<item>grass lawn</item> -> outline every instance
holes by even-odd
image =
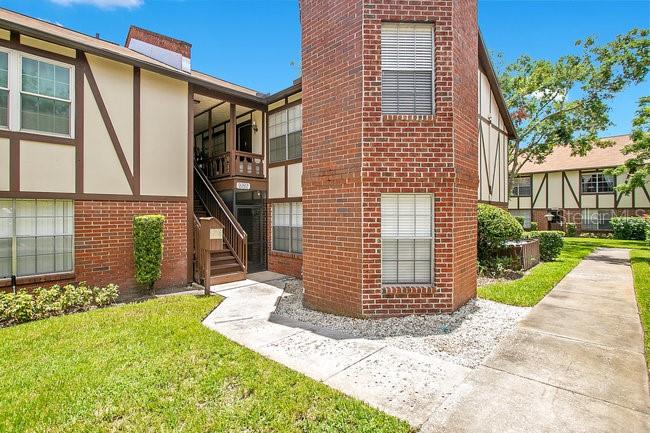
[[[402,422],[250,351],[203,327],[200,322],[220,301],[215,297],[173,296],[150,301],[43,320],[0,330],[0,432],[102,432],[107,431],[174,432],[409,432],[409,426]]]
[[[634,283],[641,320],[644,328],[646,359],[650,360],[650,249],[645,242],[588,238],[565,238],[565,246],[559,259],[553,262],[542,262],[521,279],[509,282],[492,284],[478,288],[478,295],[483,298],[507,304],[523,306],[532,306],[536,304],[571,270],[587,255],[597,247],[608,247],[629,248],[634,279]]]

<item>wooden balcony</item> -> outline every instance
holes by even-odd
[[[240,177],[261,178],[265,178],[264,167],[264,155],[238,151],[231,152],[229,151],[218,155],[201,158],[196,161],[210,180],[221,179],[229,177]]]

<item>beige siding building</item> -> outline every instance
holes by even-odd
[[[575,223],[580,231],[610,231],[609,219],[615,215],[640,216],[650,211],[650,182],[643,187],[635,189],[631,194],[625,195],[615,192],[616,185],[625,181],[627,173],[616,177],[605,174],[603,170],[621,165],[627,158],[620,150],[630,141],[629,135],[602,138],[614,144],[605,148],[596,147],[584,157],[571,155],[571,149],[567,147],[559,147],[540,164],[528,163],[521,169],[518,177],[514,179],[509,201],[510,212],[514,215],[523,217],[528,227],[531,221],[537,221],[539,229],[564,229],[567,223]]]

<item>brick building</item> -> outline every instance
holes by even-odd
[[[0,130],[0,163],[6,165],[6,179],[0,176],[0,201],[10,230],[0,235],[10,251],[0,258],[0,286],[9,287],[11,274],[17,276],[18,286],[85,280],[92,284],[119,283],[124,294],[138,289],[133,278],[131,221],[134,214],[159,213],[165,214],[165,253],[160,287],[186,284],[194,280],[208,285],[245,278],[248,272],[267,269],[304,278],[305,302],[312,308],[346,315],[372,317],[453,311],[476,294],[476,201],[507,206],[507,141],[515,132],[477,26],[477,1],[301,0],[302,77],[277,94],[266,95],[193,70],[189,43],[132,26],[124,47],[0,9],[0,56],[7,51],[9,75],[25,73],[22,59],[33,56],[54,65],[67,64],[69,84],[76,91],[61,103],[68,103],[67,131],[49,131],[37,122],[35,131],[18,121],[20,89],[9,88],[9,127]],[[49,208],[69,226],[46,234],[56,245],[42,254],[35,245],[32,254],[19,255],[26,243],[42,242],[40,233],[19,230],[24,214],[45,227]],[[207,251],[198,235],[204,216],[216,218],[222,224],[223,251]],[[31,174],[40,157],[55,162],[57,171]],[[27,256],[34,257],[34,268],[26,269]],[[38,268],[52,256],[53,266]],[[68,175],[63,179],[53,177],[62,170]]]

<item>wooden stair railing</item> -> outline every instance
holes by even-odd
[[[223,240],[225,245],[231,252],[237,262],[245,275],[247,272],[247,235],[216,190],[201,169],[195,165],[194,168],[194,186],[195,198],[199,199],[210,217],[214,217],[223,224]]]

